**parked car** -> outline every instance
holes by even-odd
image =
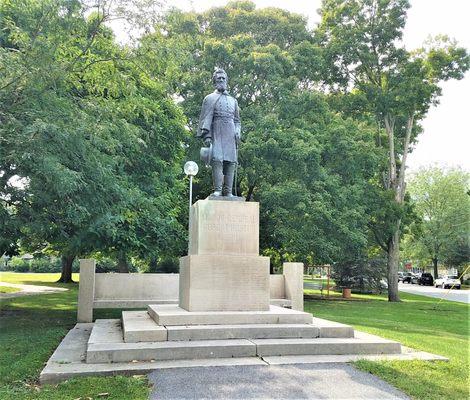
[[[399,281],[403,282],[404,272],[400,271],[398,273],[398,282],[401,282]]]
[[[460,290],[461,286],[461,282],[458,278],[458,276],[452,275],[446,275],[437,279],[436,278],[435,284],[434,282],[436,288],[439,287],[444,288],[442,289],[449,288],[453,287]]]
[[[408,273],[404,273],[402,281],[404,283],[410,283],[411,285],[411,281],[413,277],[413,274],[410,272],[406,272]]]
[[[432,274],[428,273],[422,273],[418,281],[418,284],[426,286],[426,285],[433,286],[434,282],[434,280]]]
[[[417,284],[419,283],[419,279],[421,275],[420,273],[413,273],[413,275],[411,279],[411,284]]]

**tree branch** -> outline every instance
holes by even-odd
[[[387,244],[380,239],[375,229],[372,228],[374,227],[370,227],[371,230],[379,247],[381,247],[383,251],[388,252],[388,248]]]

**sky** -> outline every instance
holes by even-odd
[[[466,73],[464,80],[444,82],[441,86],[443,90],[439,106],[431,108],[422,125],[424,130],[408,159],[408,171],[415,171],[422,167],[434,164],[445,167],[461,167],[470,172],[470,129],[468,116],[470,112],[470,73]],[[470,0],[410,0],[411,6],[409,12],[403,40],[406,47],[410,50],[421,46],[424,41],[431,35],[445,34],[457,40],[459,44],[470,50]],[[312,29],[320,21],[317,12],[322,0],[253,0],[258,8],[269,7],[279,7],[306,16]],[[215,6],[222,6],[226,4],[227,0],[184,0],[174,1],[168,0],[166,4],[187,10],[202,11]]]

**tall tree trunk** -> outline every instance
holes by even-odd
[[[254,191],[255,185],[254,183],[253,185],[249,186],[246,198],[246,201],[250,201],[252,197]]]
[[[72,277],[72,268],[73,262],[75,258],[75,255],[70,255],[66,254],[61,256],[61,276],[57,282],[66,283],[71,283],[73,282]]]
[[[129,267],[126,253],[124,252],[119,252],[118,257],[118,262],[117,266],[119,274],[120,273],[129,273]]]
[[[434,279],[437,279],[438,277],[438,259],[439,258],[435,257],[431,260],[433,261],[434,273]]]
[[[399,224],[397,224],[397,228],[390,239],[388,243],[387,259],[388,275],[388,300],[392,302],[396,302],[400,301],[398,290],[398,275],[399,253],[400,232],[399,228]]]
[[[385,185],[385,189],[393,189],[395,196],[395,200],[398,205],[403,205],[406,191],[405,176],[407,156],[409,151],[410,142],[412,129],[414,124],[414,111],[408,116],[405,136],[403,146],[403,152],[399,170],[397,176],[397,163],[395,149],[395,138],[394,133],[395,119],[389,114],[385,115],[384,122],[388,138],[389,156],[389,175],[388,180]],[[397,220],[396,227],[388,243],[387,253],[388,279],[388,299],[393,302],[400,301],[398,290],[398,270],[399,258],[400,228],[401,220]]]

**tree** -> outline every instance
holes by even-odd
[[[378,195],[370,183],[378,172],[376,165],[382,164],[383,154],[374,144],[375,131],[365,123],[342,117],[330,109],[325,97],[316,88],[323,66],[320,48],[316,45],[303,17],[276,8],[256,9],[253,2],[229,2],[225,7],[214,8],[202,13],[171,11],[164,18],[153,34],[146,35],[141,41],[141,51],[148,55],[148,65],[162,57],[170,59],[162,73],[174,75],[172,88],[188,118],[190,130],[195,131],[203,97],[212,90],[210,79],[214,66],[224,67],[228,73],[230,92],[236,96],[241,109],[243,137],[239,155],[240,163],[238,192],[250,200],[260,201],[260,240],[262,252],[279,255],[280,262],[287,259],[307,260],[313,257],[317,263],[333,262],[352,253],[364,253],[368,243],[368,210],[380,201],[371,200]],[[205,197],[210,189],[209,174],[201,173],[196,180],[195,199]],[[197,160],[200,142],[191,138],[188,142],[188,156]]]
[[[153,76],[137,64],[135,51],[117,46],[111,31],[104,24],[109,18],[106,2],[97,2],[93,14],[80,1],[32,1],[22,4],[11,2],[2,4],[1,52],[0,67],[8,73],[0,77],[0,117],[3,123],[0,127],[0,198],[4,209],[10,209],[21,227],[23,245],[35,249],[47,249],[61,254],[63,262],[62,281],[71,281],[71,265],[76,256],[98,250],[117,256],[124,271],[126,259],[131,255],[150,258],[157,254],[177,248],[181,244],[182,230],[178,217],[180,208],[177,202],[182,190],[179,167],[183,153],[181,145],[185,135],[183,114],[166,93],[163,76]]]
[[[379,134],[378,145],[387,149],[389,162],[381,180],[384,191],[389,192],[395,204],[395,210],[387,221],[387,228],[375,232],[379,242],[387,253],[389,301],[399,301],[397,280],[400,234],[403,221],[406,189],[405,176],[408,155],[415,140],[420,131],[419,123],[425,116],[430,106],[436,104],[440,93],[439,82],[450,79],[461,79],[470,66],[470,59],[466,51],[445,37],[440,37],[418,50],[409,53],[400,43],[406,20],[406,12],[409,7],[408,0],[324,0],[321,9],[322,20],[316,35],[318,42],[322,45],[327,65],[325,79],[330,91],[343,93],[342,108],[348,113],[353,109],[362,121],[368,113],[386,133],[386,138],[383,142]]]
[[[438,264],[446,261],[457,267],[470,261],[469,254],[468,231],[470,224],[470,199],[469,192],[470,174],[458,169],[443,170],[436,167],[432,167],[419,170],[409,182],[409,191],[417,213],[421,219],[420,223],[413,226],[412,233],[412,239],[417,248],[431,260],[434,268],[434,278],[438,277]]]

